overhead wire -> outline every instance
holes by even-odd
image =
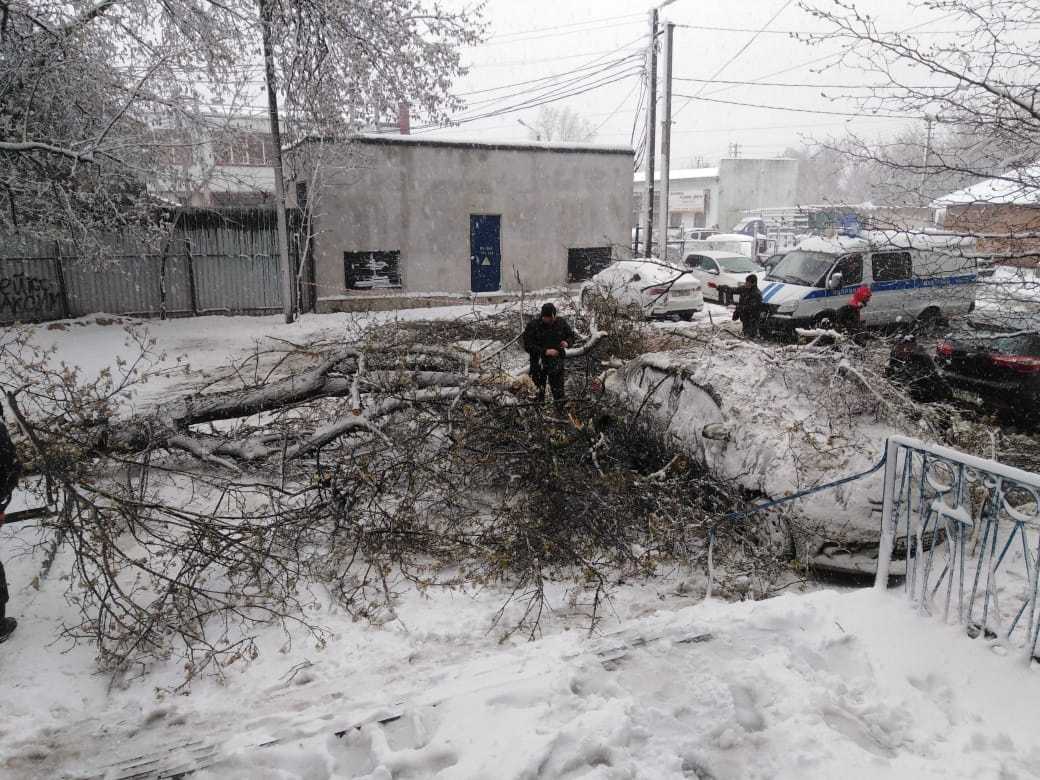
[[[645,38],[644,34],[620,46],[602,53],[579,68],[540,79],[528,80],[537,84],[529,89],[506,95],[501,95],[476,103],[485,107],[483,113],[471,114],[463,113],[455,116],[446,124],[433,124],[416,128],[412,132],[428,132],[505,114],[530,109],[575,96],[619,82],[641,73],[641,68],[632,68],[630,63],[642,56],[637,51],[618,58],[610,63],[601,63],[607,54],[620,54]],[[531,95],[528,99],[515,103],[505,102],[526,95]],[[502,85],[492,91],[507,89],[511,85]],[[505,104],[498,108],[492,108],[496,103]],[[577,70],[581,75],[577,77],[572,77]],[[522,81],[513,86],[526,85]],[[596,76],[603,77],[589,81]]]
[[[762,33],[766,29],[792,4],[793,0],[785,0],[781,7],[752,35],[738,51],[727,60],[712,74],[711,79],[716,79],[752,45]],[[689,98],[686,102],[672,113],[673,120],[684,109],[693,101]],[[706,86],[702,85],[701,89],[697,92],[697,96],[701,96]]]
[[[819,109],[810,109],[734,101],[694,95],[686,95],[673,93],[673,97],[687,98],[689,102],[696,101],[727,105],[791,112],[864,118],[905,119],[905,117],[898,115],[847,112]]]
[[[595,23],[599,23],[624,19],[632,19],[636,18],[645,19],[645,13],[635,13],[608,17],[604,17],[597,19],[558,25],[516,31],[493,36],[490,36],[487,40],[495,40],[508,37],[551,31],[556,31],[568,28],[573,28]]]

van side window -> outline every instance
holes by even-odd
[[[863,278],[863,259],[861,254],[850,254],[839,259],[834,268],[834,272],[838,272],[842,274],[842,287],[861,283]]]
[[[885,252],[873,254],[871,258],[873,281],[878,282],[892,281],[910,279],[912,275],[912,264],[910,252]]]

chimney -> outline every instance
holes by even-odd
[[[398,127],[400,135],[410,135],[410,116],[409,105],[405,102],[400,102],[398,106]]]

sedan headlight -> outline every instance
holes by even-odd
[[[776,310],[778,314],[793,314],[797,307],[797,301],[794,302],[790,302],[779,305]]]

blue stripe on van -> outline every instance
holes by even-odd
[[[767,302],[774,296],[782,290],[784,285],[781,283],[774,283],[767,288],[763,296],[763,302]]]
[[[899,290],[935,287],[943,287],[975,283],[977,279],[977,274],[967,274],[969,275],[921,278],[874,283],[870,285],[872,292],[887,292]],[[803,300],[815,299],[825,297],[851,295],[862,284],[857,284],[834,290],[817,289],[807,294]]]

